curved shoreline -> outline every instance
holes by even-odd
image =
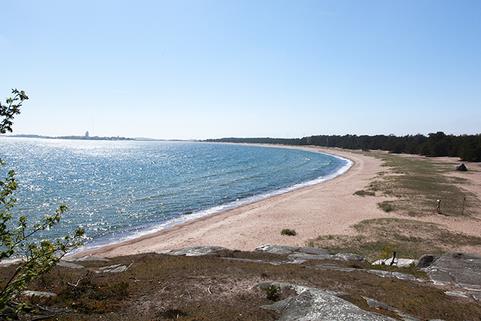
[[[320,189],[326,191],[325,185],[333,185],[348,174],[355,167],[359,170],[366,161],[366,157],[349,152],[323,148],[290,146],[256,145],[257,146],[280,148],[293,148],[322,153],[349,161],[343,168],[344,170],[331,177],[320,178],[309,182],[314,183],[297,187],[293,186],[284,191],[232,208],[194,218],[168,227],[139,236],[118,242],[80,250],[72,255],[76,257],[92,256],[115,256],[149,252],[164,252],[176,248],[197,245],[219,245],[242,250],[253,249],[250,244],[254,242],[257,246],[263,244],[269,235],[275,239],[277,235],[272,232],[267,234],[263,232],[259,233],[259,229],[263,230],[263,226],[284,223],[288,225],[289,218],[280,220],[267,213],[255,216],[268,220],[263,224],[250,225],[257,220],[250,216],[246,222],[240,214],[264,212],[270,208],[281,205],[288,199],[301,197],[293,203],[298,211],[312,211],[313,206],[303,201],[302,194],[314,192],[318,193]],[[283,239],[282,244],[291,242],[299,237]],[[339,199],[335,198],[328,205],[339,203]],[[293,214],[290,218],[302,218],[303,215]],[[340,224],[344,232],[349,225]],[[301,243],[305,243],[307,235],[303,235]],[[309,238],[321,235],[309,233]],[[246,237],[254,241],[246,241]],[[371,162],[376,162],[371,157]],[[237,238],[231,236],[237,234]],[[273,239],[271,243],[277,243]],[[345,190],[342,186],[340,191]],[[288,206],[283,206],[285,210]]]
[[[190,214],[180,216],[144,229],[133,234],[122,237],[117,241],[109,241],[102,243],[93,244],[80,249],[74,253],[93,250],[107,246],[113,246],[138,239],[143,237],[155,234],[189,222],[199,220],[205,217],[213,216],[225,212],[246,206],[267,199],[295,191],[304,188],[329,181],[347,172],[353,166],[353,161],[347,158],[336,155],[331,153],[313,150],[300,147],[298,148],[292,148],[292,146],[284,145],[245,144],[237,143],[232,143],[235,145],[247,145],[259,147],[268,147],[286,149],[296,149],[314,153],[320,153],[346,162],[347,163],[333,173],[302,182],[289,186],[255,195],[224,204],[218,205]],[[222,144],[231,144],[229,143],[219,143]]]

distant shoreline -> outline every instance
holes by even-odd
[[[43,139],[59,139],[80,140],[103,140],[120,141],[127,140],[131,141],[136,139],[124,137],[117,136],[119,137],[112,137],[90,136],[54,136],[32,135],[24,135],[20,134],[18,135],[8,135],[3,137],[18,138],[22,138]]]
[[[106,141],[167,141],[178,142],[176,141],[185,142],[198,142],[194,140],[167,139],[162,139],[144,138],[142,137],[136,138],[117,136],[51,136],[28,134],[17,134],[15,135],[3,135],[0,137],[15,138],[40,139],[52,139],[75,140],[86,140],[86,141],[90,140],[97,141],[101,140]]]

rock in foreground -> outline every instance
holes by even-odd
[[[279,321],[395,321],[395,319],[370,312],[361,309],[355,305],[337,296],[331,292],[318,289],[292,285],[288,284],[275,284],[273,285],[294,290],[296,294],[276,303],[263,307],[267,309],[273,310],[280,313]]]

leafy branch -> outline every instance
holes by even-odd
[[[17,183],[14,170],[9,170],[5,178],[0,179],[0,262],[14,258],[22,258],[20,262],[11,276],[0,288],[0,319],[14,319],[27,309],[27,305],[18,300],[19,296],[34,279],[47,272],[58,263],[65,254],[83,244],[84,232],[82,228],[76,229],[72,234],[53,240],[39,240],[35,237],[41,232],[51,229],[59,223],[63,214],[67,211],[67,205],[60,205],[53,214],[44,216],[40,221],[32,224],[28,222],[28,218],[24,214],[14,219],[13,209],[17,201],[14,194],[17,189]],[[0,134],[12,132],[13,119],[20,111],[22,104],[28,97],[23,90],[12,89],[12,97],[6,99],[5,103],[0,103]],[[5,162],[0,159],[0,169],[5,166]]]

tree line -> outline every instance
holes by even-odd
[[[208,139],[204,142],[212,142],[235,143],[239,143],[262,144],[275,144],[296,145],[300,144],[300,138],[272,138],[268,137],[250,138],[243,138],[227,137],[229,138],[212,139]]]
[[[318,135],[299,138],[227,138],[208,140],[214,142],[253,143],[283,144],[292,145],[311,145],[327,147],[336,147],[348,149],[377,150],[382,150],[394,153],[399,153],[416,154],[431,157],[449,156],[454,157],[458,157],[464,161],[481,162],[481,134],[473,135],[446,135],[443,131],[426,135],[419,134],[415,135],[398,136],[392,135]]]

